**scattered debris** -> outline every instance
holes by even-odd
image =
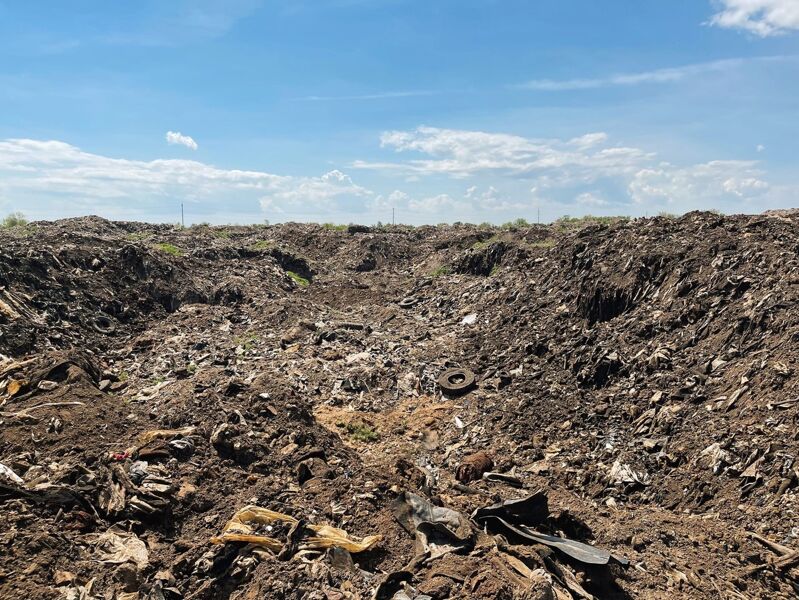
[[[707,212],[576,226],[477,226],[336,228],[307,225],[192,227],[111,222],[93,217],[38,224],[25,234],[0,230],[0,549],[0,596],[138,600],[284,597],[316,600],[488,598],[793,598],[799,582],[797,511],[799,499],[797,368],[799,257],[796,251],[797,214],[722,217]]]

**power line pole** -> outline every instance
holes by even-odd
[[[182,228],[185,228],[184,211],[183,203],[181,201],[181,224]]]
[[[396,208],[392,207],[392,225],[395,225],[395,209]]]

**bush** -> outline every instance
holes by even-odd
[[[10,228],[23,226],[28,224],[28,221],[25,217],[22,212],[13,212],[8,215],[3,219],[2,224],[2,228]]]
[[[530,223],[526,219],[522,218],[517,218],[517,219],[505,223],[500,226],[504,229],[514,229],[518,228],[529,227]]]
[[[322,225],[323,228],[328,230],[343,231],[347,230],[348,226],[343,224],[335,224],[331,222],[327,222]]]
[[[560,218],[554,222],[554,226],[562,230],[566,230],[579,229],[591,225],[609,225],[617,223],[629,221],[630,216],[594,216],[589,214],[581,217],[573,217],[566,215]]]

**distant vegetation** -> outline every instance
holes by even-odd
[[[348,225],[340,224],[335,224],[331,222],[327,222],[322,224],[323,228],[328,230],[343,231],[348,229]]]
[[[19,227],[27,225],[28,221],[25,217],[22,212],[13,212],[8,215],[3,219],[1,224],[2,228],[8,228]]]
[[[450,274],[451,268],[446,265],[442,265],[437,268],[431,272],[431,277],[437,277]]]
[[[526,227],[530,227],[531,225],[526,219],[522,218],[517,218],[517,219],[505,223],[501,225],[501,228],[506,229],[513,229]]]
[[[566,215],[553,222],[553,226],[562,230],[567,230],[578,229],[590,225],[607,225],[629,221],[630,216],[599,216],[587,215],[580,217],[573,217]]]

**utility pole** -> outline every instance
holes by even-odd
[[[538,207],[537,210],[537,224],[541,225],[540,224],[540,207]]]
[[[392,207],[392,225],[395,225],[395,209],[396,208]]]
[[[183,203],[181,201],[181,224],[182,228],[185,228],[184,211]]]

